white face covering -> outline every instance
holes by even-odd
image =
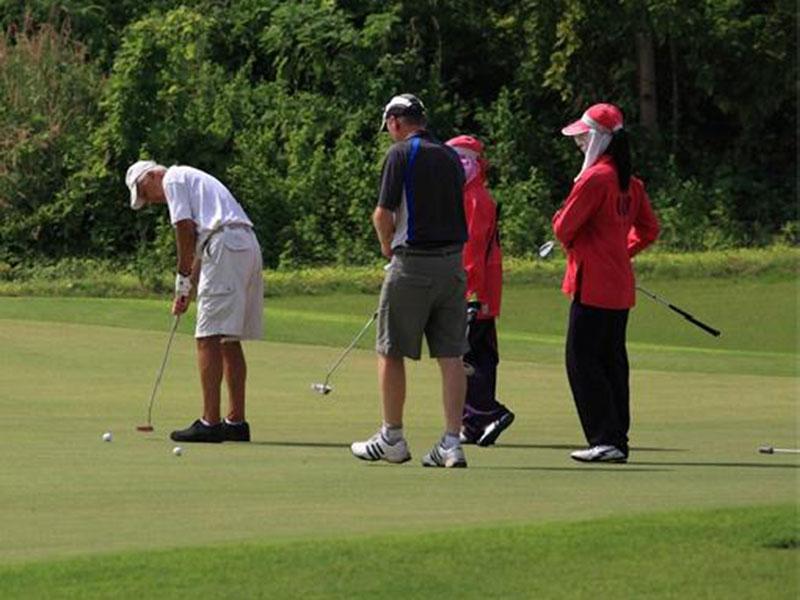
[[[479,166],[476,158],[462,154],[460,154],[459,157],[463,168],[465,173],[466,183],[470,183],[479,172]]]
[[[575,180],[579,179],[584,171],[591,167],[608,147],[612,139],[612,134],[592,128],[586,133],[575,136],[575,141],[578,145],[584,154],[584,160],[580,172],[576,175]]]

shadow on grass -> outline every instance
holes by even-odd
[[[469,470],[496,470],[501,471],[505,470],[514,471],[545,471],[568,472],[574,473],[579,471],[584,472],[613,472],[627,474],[640,473],[667,472],[675,470],[668,468],[632,468],[623,464],[615,466],[585,466],[563,467],[552,467],[534,466],[530,467],[516,466],[489,466],[469,467]]]
[[[672,467],[709,467],[732,468],[748,468],[771,469],[800,469],[800,464],[777,463],[773,464],[759,463],[733,462],[660,462],[632,461],[628,460],[628,465],[635,465],[657,466]]]
[[[544,449],[567,450],[574,450],[585,449],[587,445],[563,444],[514,444],[500,443],[489,447],[494,448],[527,449]],[[646,447],[631,447],[629,452],[687,452],[690,450],[683,448],[668,448]]]
[[[256,445],[283,447],[314,448],[350,448],[350,443],[338,443],[316,442],[305,442],[283,441],[252,441],[251,444]]]

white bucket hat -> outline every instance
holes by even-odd
[[[130,205],[133,210],[138,210],[145,204],[144,200],[138,197],[137,192],[137,184],[143,175],[155,168],[159,165],[151,160],[140,160],[129,167],[126,174],[125,182],[130,191]]]

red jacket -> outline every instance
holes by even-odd
[[[478,315],[478,320],[499,317],[502,291],[502,254],[499,241],[496,205],[485,186],[484,175],[482,171],[464,186],[464,205],[468,231],[468,239],[463,250],[463,263],[467,276],[467,299],[475,294],[482,305],[482,310]]]
[[[562,207],[553,217],[553,231],[566,250],[567,264],[562,289],[566,294],[579,297],[582,304],[609,309],[628,309],[635,305],[635,282],[630,258],[656,240],[659,232],[659,226],[643,184],[638,178],[631,177],[628,192],[620,192],[615,165],[609,156],[604,155],[577,180]]]

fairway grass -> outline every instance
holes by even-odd
[[[421,468],[419,458],[442,433],[438,370],[432,360],[410,363],[406,431],[414,460],[406,465],[366,464],[350,457],[349,443],[370,436],[380,422],[374,356],[368,340],[351,354],[333,379],[334,392],[325,398],[310,391],[370,315],[375,298],[357,295],[322,298],[283,298],[267,303],[267,341],[247,344],[251,444],[187,445],[183,457],[173,456],[168,432],[194,420],[200,404],[190,317],[181,321],[154,409],[155,433],[138,433],[171,325],[167,301],[78,299],[0,298],[0,358],[5,426],[0,442],[0,597],[252,597],[357,598],[397,592],[403,598],[465,597],[544,598],[624,597],[795,598],[798,592],[797,507],[800,460],[796,455],[761,455],[757,446],[797,447],[796,292],[787,282],[742,282],[731,297],[723,285],[682,282],[665,286],[680,304],[724,331],[717,341],[659,307],[641,303],[631,319],[632,453],[628,465],[582,465],[567,456],[584,443],[563,370],[564,299],[538,288],[509,288],[500,336],[499,396],[518,417],[494,448],[467,447],[468,469],[454,472]],[[104,431],[114,432],[113,443],[100,440]],[[753,300],[772,297],[766,308]]]
[[[798,597],[799,539],[797,512],[793,507],[660,513],[643,517],[467,530],[458,528],[446,533],[411,535],[400,534],[347,539],[322,539],[311,542],[245,544],[114,555],[0,568],[0,594],[4,598],[177,598],[200,597],[241,598],[373,598],[388,595],[395,598],[433,599],[444,598],[628,598],[683,599],[687,598],[792,599]]]

